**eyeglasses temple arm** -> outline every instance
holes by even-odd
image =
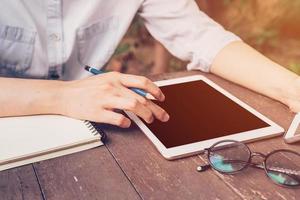
[[[283,173],[288,176],[292,178],[297,180],[299,183],[300,181],[299,177],[298,179],[299,172],[290,170],[288,169],[273,167],[272,168],[268,168],[269,172],[270,171],[276,172]],[[261,169],[265,169],[264,168],[262,165],[252,164],[250,166]]]
[[[276,172],[284,173],[288,175],[292,175],[299,176],[300,174],[298,171],[296,171],[288,169],[277,167],[270,167],[272,168],[268,168],[268,170]],[[264,169],[264,166],[258,164],[254,164],[250,163],[250,166],[261,169]]]
[[[273,168],[269,168],[268,170],[276,172],[278,172],[286,174],[288,176],[292,177],[298,181],[299,183],[300,181],[298,177],[299,173],[298,171],[291,171],[287,169],[281,168],[271,167]],[[249,165],[249,166],[260,169],[264,169],[266,168],[262,165],[257,164],[253,163],[249,163],[244,161],[238,160],[229,160],[232,162],[237,162],[237,161],[241,163],[248,163]],[[209,164],[205,164],[207,165],[200,165],[197,167],[197,171],[199,172],[203,172],[211,168],[211,165]]]
[[[199,172],[203,172],[211,168],[212,167],[208,164],[204,165],[200,165],[197,167],[197,171]]]

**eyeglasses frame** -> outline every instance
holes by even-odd
[[[267,159],[272,155],[279,152],[287,152],[295,154],[299,156],[300,158],[300,154],[298,152],[287,149],[280,149],[274,150],[268,153],[269,154],[265,154],[258,152],[252,152],[248,145],[242,142],[234,140],[222,140],[213,144],[211,147],[204,149],[205,153],[207,154],[207,158],[209,165],[200,166],[204,169],[199,172],[204,171],[205,171],[210,167],[222,174],[226,174],[229,175],[238,173],[243,170],[249,167],[249,166],[261,169],[263,168],[257,166],[259,165],[256,163],[251,162],[252,158],[256,156],[259,156],[263,158],[263,162],[262,163],[265,174],[271,181],[277,185],[288,188],[296,188],[300,187],[300,183],[299,185],[291,185],[281,184],[272,179],[268,174],[268,172],[266,164]],[[246,147],[246,148],[249,153],[249,157],[244,166],[240,169],[233,172],[226,172],[216,168],[211,162],[209,158],[213,148],[219,144],[222,143],[226,143],[224,142],[229,142],[238,143]]]

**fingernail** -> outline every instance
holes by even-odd
[[[163,122],[167,122],[169,120],[170,116],[166,113],[167,114],[164,114],[163,118]]]
[[[154,119],[153,116],[149,121],[148,123],[150,124],[153,123]]]
[[[130,120],[126,120],[122,125],[123,128],[129,128],[131,124],[131,121]]]
[[[162,94],[160,96],[160,101],[164,101],[165,100],[165,96],[166,95]]]

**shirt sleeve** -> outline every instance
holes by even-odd
[[[198,69],[205,72],[209,72],[214,58],[221,49],[231,42],[241,40],[239,37],[232,33],[227,31],[220,25],[214,21],[201,11],[199,9],[194,0],[144,0],[141,8],[139,14],[144,19],[145,25],[153,37],[159,41],[175,56],[182,60],[189,61],[187,67],[189,70]]]

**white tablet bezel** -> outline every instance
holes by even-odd
[[[166,159],[170,160],[199,153],[203,151],[204,149],[209,147],[215,143],[221,140],[227,139],[231,139],[239,141],[252,141],[260,139],[265,138],[276,136],[282,134],[284,131],[284,129],[263,115],[222,88],[205,77],[201,75],[195,75],[191,76],[159,81],[154,83],[160,87],[164,86],[182,83],[200,80],[204,81],[215,89],[223,94],[238,104],[270,125],[269,127],[262,128],[230,135],[211,139],[189,144],[179,146],[170,148],[166,148],[160,141],[151,131],[136,115],[132,113],[127,111],[126,113],[137,125],[146,135],[153,143],[158,150]]]
[[[287,143],[291,143],[300,141],[300,133],[299,135],[295,135],[296,133],[296,129],[297,131],[298,126],[300,126],[300,113],[298,113],[294,118],[292,122],[290,127],[284,137],[285,142]]]

